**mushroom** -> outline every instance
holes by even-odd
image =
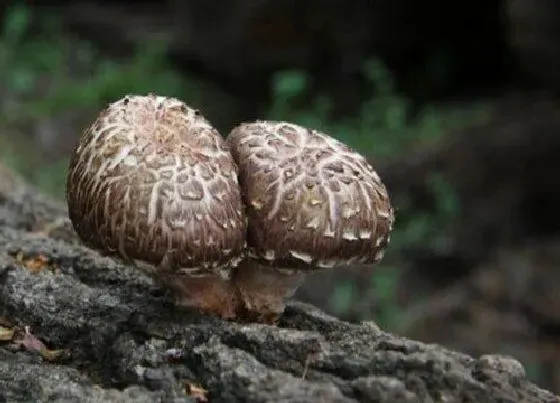
[[[191,108],[178,99],[150,94],[146,96],[130,95],[108,105],[84,132],[72,155],[67,177],[67,200],[70,219],[77,234],[86,246],[144,270],[175,291],[179,302],[224,317],[235,317],[238,296],[227,279],[232,268],[238,264],[244,252],[246,231],[246,218],[238,184],[237,169],[225,140],[198,111]]]
[[[394,214],[387,191],[379,176],[363,156],[329,135],[291,123],[276,121],[258,121],[242,124],[233,129],[227,139],[232,154],[239,169],[239,179],[248,217],[247,240],[247,258],[234,270],[232,280],[238,288],[248,315],[259,321],[274,321],[284,309],[284,299],[292,295],[310,271],[344,267],[355,264],[373,265],[382,259],[389,240],[394,221]]]

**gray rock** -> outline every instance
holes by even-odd
[[[343,322],[309,305],[291,302],[277,326],[227,322],[174,306],[166,294],[149,277],[81,246],[71,231],[63,206],[49,201],[27,186],[21,185],[0,202],[0,315],[3,325],[8,322],[19,330],[26,327],[50,349],[68,349],[69,355],[54,361],[5,341],[0,343],[0,402],[180,402],[197,401],[187,385],[205,388],[209,402],[556,402],[559,398],[526,380],[522,365],[509,357],[487,356],[477,359],[434,345],[425,344],[386,333],[370,323],[354,324]],[[32,267],[24,261],[41,255],[47,259],[43,268]],[[48,223],[58,223],[55,229]]]

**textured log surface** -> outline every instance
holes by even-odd
[[[201,395],[193,385],[205,388],[208,402],[431,402],[554,402],[559,398],[528,381],[521,366],[516,361],[494,356],[474,358],[433,345],[428,345],[381,332],[373,323],[350,324],[328,316],[311,306],[295,302],[289,305],[278,326],[236,324],[202,316],[173,306],[149,278],[128,267],[115,263],[80,245],[70,230],[64,206],[48,201],[33,189],[0,175],[0,182],[11,181],[0,194],[0,341],[0,401],[83,402],[189,402]],[[35,353],[38,342],[28,340],[17,348],[7,330],[16,328],[14,340],[24,327],[51,350],[66,350],[63,354]]]

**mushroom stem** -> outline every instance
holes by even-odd
[[[174,291],[175,303],[179,306],[194,308],[204,313],[220,317],[226,319],[234,319],[242,304],[236,289],[228,280],[224,279],[218,275],[194,276],[189,276],[169,275],[162,279],[163,283]]]
[[[284,310],[285,306],[285,299],[290,298],[304,281],[306,275],[303,271],[289,269],[283,270],[279,268],[264,265],[255,260],[250,259],[246,259],[237,267],[233,270],[232,283],[237,288],[244,307],[242,315],[247,320],[268,323],[274,323]]]

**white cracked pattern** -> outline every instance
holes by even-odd
[[[67,196],[70,218],[79,236],[86,245],[127,262],[147,263],[162,270],[197,275],[226,270],[238,263],[242,255],[245,241],[246,219],[237,180],[237,169],[225,141],[200,113],[177,99],[150,95],[146,96],[130,95],[110,104],[84,132],[72,156],[67,179]]]
[[[248,255],[269,264],[290,267],[319,267],[326,268],[355,263],[372,264],[382,259],[394,222],[394,214],[386,189],[378,175],[364,157],[331,136],[287,122],[259,121],[239,125],[227,136],[231,151],[239,168],[240,183],[248,214]]]

